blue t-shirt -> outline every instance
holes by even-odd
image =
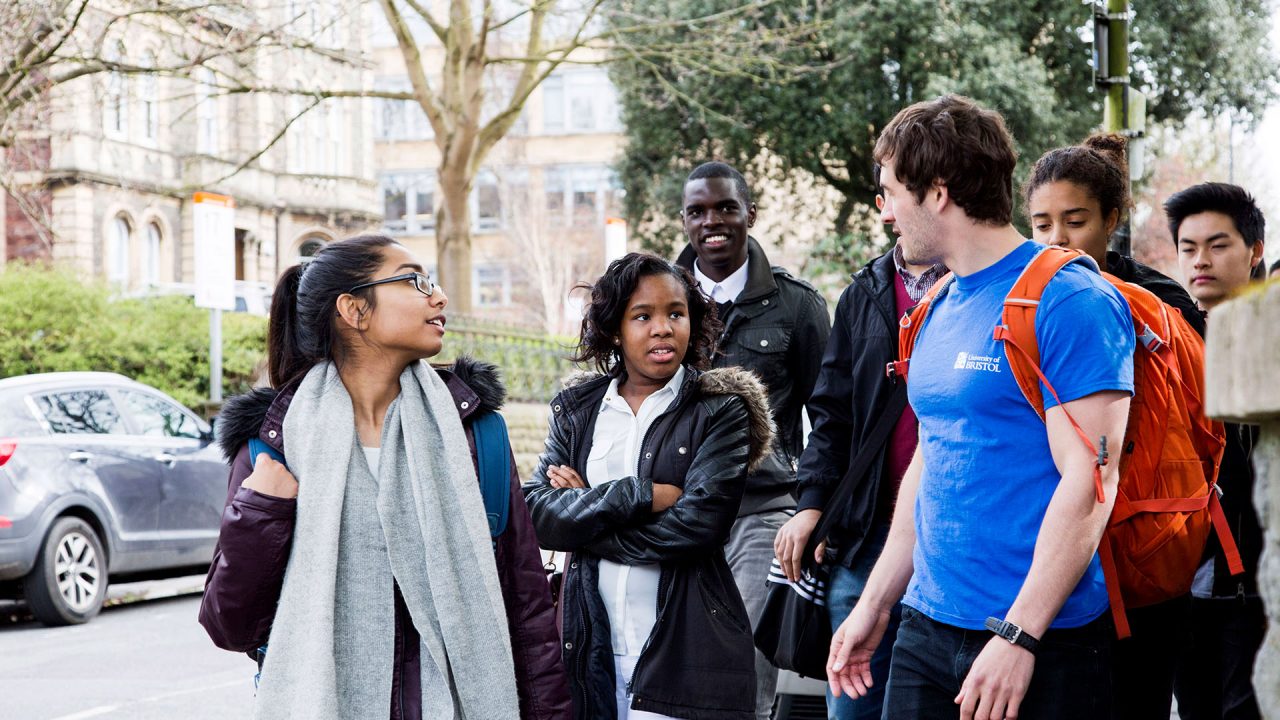
[[[1003,300],[1026,265],[1044,246],[1028,240],[990,267],[954,281],[934,305],[917,339],[910,364],[909,399],[919,420],[924,469],[915,510],[914,573],[903,602],[939,622],[968,629],[981,629],[987,616],[1005,617],[1029,573],[1039,528],[1061,476],[1051,456],[1045,426],[1018,387],[1004,352],[1004,344],[992,335],[1001,318]],[[1064,403],[1107,390],[1133,391],[1134,331],[1127,302],[1100,274],[1077,262],[1062,269],[1047,286],[1037,313],[1036,330],[1042,369]],[[1051,627],[1077,627],[1092,621],[1108,608],[1108,600],[1097,555],[1066,602]],[[1057,404],[1046,390],[1045,409]]]

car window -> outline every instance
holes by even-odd
[[[202,436],[202,432],[196,420],[178,405],[165,399],[144,393],[133,391],[121,391],[124,402],[138,429],[138,434],[152,436],[175,437],[198,439]]]
[[[21,394],[9,394],[0,397],[0,437],[14,437],[44,435],[45,431],[32,413]]]
[[[63,434],[122,434],[127,431],[118,411],[108,394],[100,390],[77,390],[43,395],[35,397],[37,407],[48,423],[52,432]]]

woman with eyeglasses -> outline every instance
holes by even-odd
[[[260,660],[255,717],[542,720],[569,718],[570,703],[549,591],[531,521],[505,439],[492,446],[491,417],[505,397],[493,366],[465,359],[439,370],[424,362],[442,351],[448,298],[406,248],[383,236],[361,236],[328,245],[307,263],[285,270],[273,295],[268,342],[270,387],[228,400],[219,418],[220,443],[231,464],[228,499],[199,617],[216,645]],[[480,484],[494,449],[510,468],[505,526],[491,523]]]

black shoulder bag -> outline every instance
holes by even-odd
[[[907,404],[906,384],[899,382],[875,428],[851,463],[831,497],[804,550],[801,577],[794,584],[787,579],[778,560],[774,558],[767,581],[769,592],[754,635],[755,646],[778,668],[792,671],[806,677],[826,679],[825,669],[832,637],[831,622],[826,603],[826,591],[829,575],[828,563],[816,564],[813,559],[816,548],[828,535],[842,508],[850,501],[856,484],[866,473],[886,442]]]

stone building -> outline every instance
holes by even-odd
[[[373,139],[368,101],[327,100],[301,114],[274,146],[270,141],[312,101],[284,94],[224,92],[230,77],[268,78],[275,87],[298,86],[310,78],[324,77],[344,86],[362,87],[370,76],[364,31],[358,22],[324,22],[325,3],[261,3],[261,13],[278,13],[281,25],[336,50],[331,56],[300,50],[255,54],[248,59],[221,57],[190,73],[163,75],[99,73],[55,87],[42,102],[41,121],[28,128],[10,154],[10,166],[19,168],[19,183],[35,189],[21,198],[7,197],[0,214],[5,230],[5,259],[48,259],[105,277],[129,293],[193,282],[193,192],[203,190],[232,196],[236,203],[235,230],[236,277],[249,287],[266,288],[287,264],[338,237],[378,226],[381,216],[372,158]],[[106,40],[106,53],[139,65],[162,64],[174,37],[153,23],[125,22]]]

